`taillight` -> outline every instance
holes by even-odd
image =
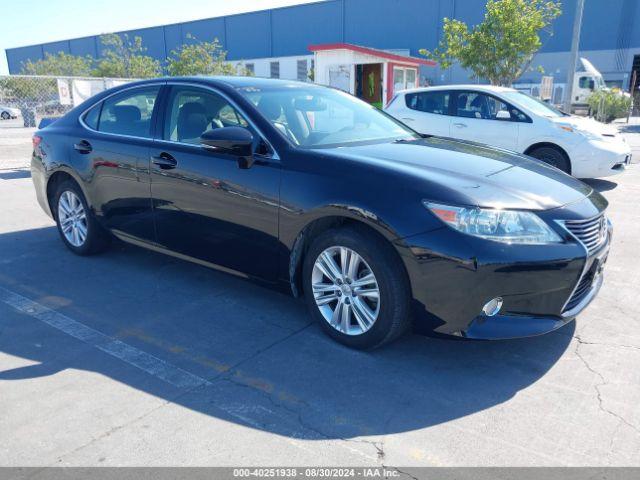
[[[42,138],[41,137],[37,135],[33,135],[32,138],[32,142],[34,150],[35,149],[39,146],[42,140]]]

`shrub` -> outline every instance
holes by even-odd
[[[591,110],[592,115],[598,120],[610,123],[616,119],[626,117],[631,109],[632,103],[631,97],[619,90],[602,89],[594,92],[587,100]]]

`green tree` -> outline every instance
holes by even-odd
[[[0,97],[7,98],[18,104],[22,107],[45,99],[49,99],[57,94],[57,84],[55,78],[47,78],[41,79],[9,75],[5,77],[0,78]]]
[[[182,45],[177,49],[172,51],[170,56],[167,60],[167,70],[170,75],[175,76],[218,75],[251,75],[250,71],[241,64],[238,68],[226,60],[227,52],[222,47],[218,39],[214,38],[211,42],[196,42]],[[187,38],[192,40],[196,40],[194,36],[188,33]]]
[[[465,22],[448,18],[444,18],[443,35],[437,48],[432,51],[421,50],[422,54],[438,62],[442,68],[450,68],[456,60],[463,67],[472,71],[475,77],[488,80],[494,85],[509,86],[529,69],[534,56],[543,44],[539,35],[542,31],[552,36],[551,22],[561,14],[561,3],[550,0],[489,0],[486,6],[484,21],[470,29]]]
[[[33,61],[29,60],[22,64],[21,74],[29,75],[64,76],[89,76],[91,73],[93,61],[92,57],[88,56],[84,57],[69,54],[62,52],[55,54],[46,53],[44,59]]]
[[[146,78],[161,76],[161,69],[160,62],[144,54],[147,49],[143,47],[141,37],[137,36],[130,40],[127,34],[120,35],[114,34],[101,35],[101,43],[105,48],[102,57],[97,61],[97,65],[92,74],[99,77],[134,78]]]

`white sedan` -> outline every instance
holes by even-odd
[[[539,159],[579,178],[593,178],[610,176],[623,172],[631,160],[631,149],[617,129],[590,119],[567,115],[550,105],[514,89],[480,85],[459,85],[453,86],[430,87],[401,91],[394,97],[386,108],[387,112],[420,133],[472,141],[523,153]]]
[[[21,114],[21,113],[20,109],[6,106],[0,105],[0,119],[5,120],[13,119],[14,118],[18,118]]]

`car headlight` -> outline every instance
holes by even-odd
[[[574,133],[580,135],[589,140],[602,140],[602,135],[592,132],[580,129],[568,124],[557,124],[557,127],[562,130],[567,132]]]
[[[453,206],[423,201],[424,206],[451,228],[466,234],[498,242],[520,244],[542,244],[563,242],[560,236],[535,214],[527,211],[520,211]]]

